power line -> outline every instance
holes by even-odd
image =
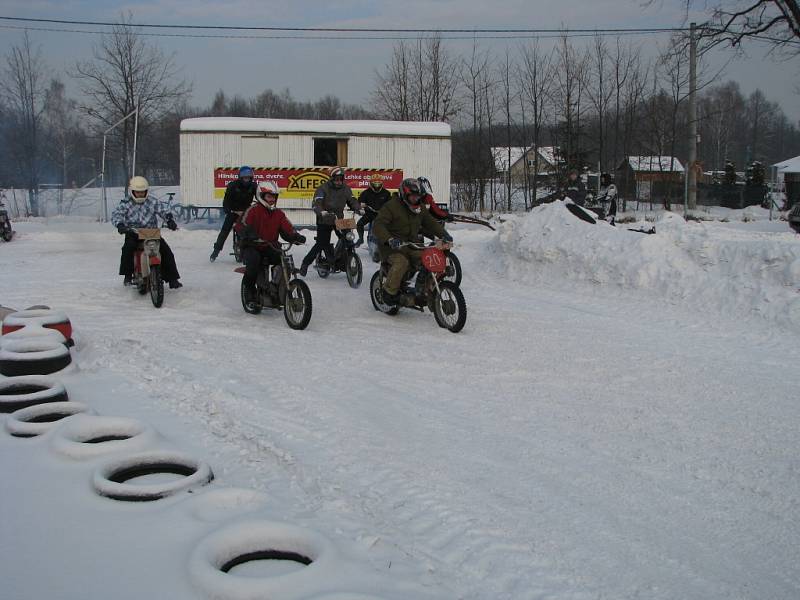
[[[462,28],[416,29],[412,32],[404,28],[385,29],[365,27],[300,27],[204,25],[137,23],[121,23],[98,21],[83,21],[0,16],[0,20],[68,25],[145,28],[178,29],[191,29],[245,31],[261,31],[319,33],[382,33],[412,35],[417,38],[419,34],[557,34],[571,33],[586,34],[606,33],[608,34],[682,32],[688,31],[688,28],[604,28],[582,29],[551,28],[547,29],[481,28]]]
[[[297,40],[329,40],[392,41],[415,40],[419,39],[419,35],[396,35],[392,36],[364,35],[319,35],[297,34],[275,35],[266,34],[258,35],[234,34],[208,34],[137,32],[137,35],[166,38],[203,39],[230,39]],[[650,35],[654,32],[646,31],[632,31],[624,33],[612,33],[598,30],[591,33],[528,34],[498,35],[452,35],[438,36],[443,40],[522,40],[590,37]],[[0,25],[0,29],[98,35],[107,35],[111,32],[105,30],[93,30],[47,27],[34,27],[22,25]]]

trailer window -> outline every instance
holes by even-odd
[[[314,138],[314,166],[347,166],[347,139],[323,138]]]

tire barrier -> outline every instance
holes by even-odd
[[[97,469],[93,477],[94,490],[99,494],[114,500],[137,502],[153,501],[204,485],[213,480],[213,474],[208,464],[181,453],[173,452],[149,452],[129,456],[111,461]],[[180,479],[143,485],[128,483],[133,479],[154,474],[172,474],[180,476]]]
[[[330,588],[330,577],[337,573],[337,559],[332,545],[326,538],[315,532],[285,523],[266,521],[244,521],[218,530],[200,542],[191,555],[189,568],[194,584],[210,597],[237,600],[256,598],[299,598],[321,593]],[[266,560],[280,561],[284,567],[288,563],[294,563],[291,571],[272,576],[236,575],[236,569],[247,563]]]
[[[67,392],[63,384],[52,378],[43,376],[24,376],[0,380],[0,413],[10,413],[28,407],[48,403],[65,402],[69,400]]]
[[[0,338],[0,344],[11,341],[20,340],[27,340],[32,339],[50,341],[56,342],[65,345],[69,345],[68,340],[58,331],[54,329],[49,329],[37,324],[33,325],[27,325],[24,327],[13,331],[5,335]]]
[[[36,405],[20,409],[10,414],[5,423],[6,430],[13,436],[26,438],[42,435],[59,424],[62,419],[81,413],[92,414],[91,409],[83,403],[68,401],[64,402],[53,402]]]
[[[72,361],[69,349],[63,344],[46,338],[40,339],[17,339],[0,342],[0,374],[7,376],[42,375],[48,375],[60,371],[70,365]]]
[[[74,459],[91,459],[122,451],[140,451],[159,440],[159,436],[152,427],[136,419],[90,415],[78,415],[66,422],[56,430],[50,443],[54,451]]]
[[[72,329],[71,321],[63,311],[43,308],[32,308],[8,314],[3,320],[2,325],[2,335],[6,335],[18,330],[26,326],[38,326],[59,331],[69,343],[71,343],[73,330]]]

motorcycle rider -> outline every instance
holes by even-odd
[[[391,193],[383,186],[383,178],[380,173],[375,173],[371,176],[369,187],[363,191],[359,197],[359,201],[365,209],[364,217],[363,215],[357,223],[358,241],[357,239],[356,246],[362,245],[364,240],[364,228],[375,219],[379,211],[387,201],[391,198]]]
[[[409,242],[417,244],[420,234],[433,238],[440,238],[451,243],[452,238],[430,212],[422,208],[422,199],[425,194],[417,178],[407,178],[402,182],[398,192],[380,211],[373,226],[373,233],[380,243],[379,248],[382,260],[389,263],[389,271],[384,282],[383,297],[386,304],[398,304],[400,300],[400,289],[405,275],[410,267],[419,268],[421,251],[402,245]]]
[[[446,209],[440,207],[435,201],[433,196],[432,187],[429,180],[424,177],[419,177],[418,180],[423,194],[422,203],[438,221],[454,222],[454,216]]]
[[[277,208],[279,189],[274,181],[268,180],[259,184],[255,203],[242,216],[240,232],[243,246],[243,260],[245,267],[244,281],[246,297],[249,302],[254,302],[256,294],[255,286],[259,270],[265,258],[271,266],[281,264],[281,252],[276,246],[279,236],[289,242],[302,244],[306,242],[306,237],[298,233],[283,211]]]
[[[585,186],[576,169],[571,169],[569,172],[566,184],[563,190],[564,196],[570,198],[573,202],[579,206],[584,206],[587,192]]]
[[[158,229],[158,217],[165,219],[168,229],[175,231],[177,226],[171,213],[165,213],[162,203],[149,195],[149,183],[143,176],[134,176],[129,183],[129,195],[121,201],[112,214],[111,221],[121,235],[125,235],[125,240],[122,247],[119,274],[124,276],[124,285],[130,285],[134,269],[134,255],[138,245],[138,234],[130,229],[143,228]],[[174,256],[166,240],[162,237],[160,243],[161,267],[163,279],[168,282],[170,289],[176,289],[182,287]]]
[[[345,170],[341,167],[332,167],[328,181],[319,186],[315,192],[313,203],[313,209],[316,215],[317,234],[315,244],[304,258],[298,273],[306,277],[308,268],[320,252],[324,252],[328,264],[333,264],[333,247],[330,241],[331,234],[335,229],[335,220],[343,218],[344,206],[349,206],[355,213],[362,214],[363,210],[358,201],[353,197],[351,189],[344,182]]]
[[[609,173],[602,173],[600,180],[600,187],[597,200],[604,206],[607,202],[609,206],[605,219],[612,225],[615,225],[615,218],[617,210],[617,200],[618,190],[613,182]]]
[[[223,210],[226,215],[210,256],[210,261],[214,262],[218,256],[234,224],[238,218],[237,212],[246,211],[256,196],[257,186],[254,180],[254,170],[248,166],[243,166],[239,169],[238,178],[227,184],[223,201]]]

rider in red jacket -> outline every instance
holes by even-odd
[[[298,233],[283,211],[277,208],[279,189],[273,181],[264,181],[259,184],[255,203],[243,215],[239,228],[243,247],[243,261],[245,265],[244,283],[246,292],[249,298],[255,298],[255,285],[260,267],[266,258],[271,265],[280,265],[280,251],[277,246],[279,236],[290,243],[305,244],[306,238]]]
[[[424,193],[420,203],[427,207],[433,217],[440,221],[452,222],[454,219],[451,213],[445,209],[442,208],[436,203],[432,194],[432,187],[428,179],[424,177],[420,177],[418,180],[420,187]]]

